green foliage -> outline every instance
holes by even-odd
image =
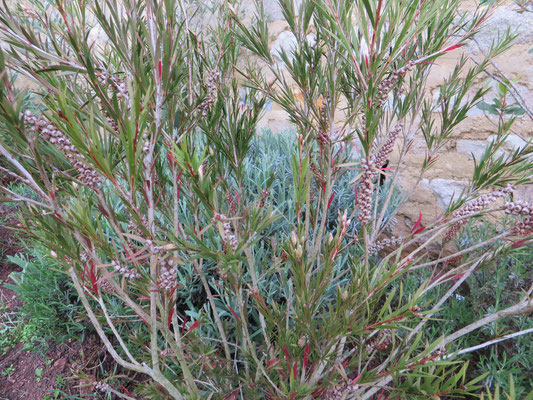
[[[526,395],[521,395],[517,393],[514,382],[513,375],[509,375],[508,386],[508,391],[504,390],[502,395],[499,384],[497,385],[493,392],[487,389],[486,394],[487,395],[486,400],[516,400],[520,399],[527,400],[533,400],[533,389]],[[481,399],[485,400],[484,394],[482,394]]]
[[[13,364],[10,364],[10,365],[4,368],[1,373],[2,373],[2,375],[7,377],[9,378],[11,374],[15,371],[15,368]]]
[[[39,341],[41,345],[46,346],[48,342],[53,341],[60,343],[70,338],[82,339],[90,331],[88,323],[81,313],[83,309],[78,295],[64,272],[58,270],[58,265],[48,251],[41,246],[26,247],[26,254],[20,253],[16,256],[8,258],[10,262],[21,267],[22,271],[10,274],[14,284],[6,286],[17,293],[18,297],[23,303],[19,311],[23,319],[35,329],[35,340]]]
[[[433,322],[442,305],[453,298],[450,282],[461,282],[502,254],[533,239],[529,204],[507,203],[513,222],[501,232],[449,256],[442,250],[467,221],[503,211],[496,199],[510,199],[511,185],[533,183],[530,144],[507,156],[496,156],[515,119],[502,114],[497,138],[477,162],[471,184],[446,211],[432,220],[423,215],[401,238],[391,237],[397,214],[413,193],[399,193],[398,182],[417,134],[426,149],[420,179],[486,91],[475,86],[489,59],[501,54],[513,41],[510,32],[491,47],[487,59],[472,67],[464,57],[444,81],[436,100],[424,91],[431,67],[440,57],[468,43],[491,13],[489,6],[457,19],[458,0],[380,2],[335,0],[280,1],[281,10],[294,39],[294,47],[271,54],[265,11],[260,5],[251,26],[240,19],[237,2],[224,2],[212,16],[216,23],[202,26],[192,15],[201,10],[180,1],[114,1],[56,0],[46,13],[0,10],[0,28],[9,47],[1,74],[0,113],[0,152],[14,177],[32,189],[32,197],[0,186],[4,200],[26,204],[22,228],[38,243],[41,254],[54,254],[54,268],[68,274],[90,322],[117,364],[151,378],[139,391],[150,398],[199,399],[276,398],[289,400],[345,397],[370,399],[383,390],[416,396],[471,393],[477,389],[476,378],[467,377],[467,367],[445,355],[467,333],[494,328],[505,315],[523,315],[531,311],[531,290],[522,292],[504,311],[492,312],[445,336]],[[18,259],[30,276],[20,275],[17,282],[44,326],[77,329],[77,302],[46,267],[33,270],[29,260]],[[295,130],[278,137],[255,130],[268,98],[287,112]],[[44,111],[37,114],[28,110],[8,79],[17,71],[37,82]],[[59,290],[67,308],[65,323],[54,314],[60,304],[40,305]],[[109,40],[97,50],[88,35],[94,23]],[[105,397],[115,393],[113,377],[104,376],[96,383]],[[42,276],[51,287],[30,294],[31,280]],[[455,267],[441,271],[457,255],[465,255]]]
[[[0,316],[0,354],[5,355],[9,351],[20,343],[24,345],[24,348],[29,349],[33,348],[34,344],[38,337],[39,331],[39,327],[34,324],[30,321],[23,320],[19,315],[12,313],[5,313]]]
[[[480,319],[486,315],[503,310],[516,302],[522,292],[531,285],[533,273],[533,248],[530,246],[511,248],[474,273],[471,279],[460,287],[458,291],[439,312],[434,323],[427,327],[426,333],[429,341],[434,340],[440,336],[449,334]],[[509,390],[509,375],[514,374],[515,391],[520,399],[533,387],[532,360],[529,355],[533,350],[530,336],[524,335],[490,347],[482,348],[462,357],[471,363],[469,376],[487,375],[484,381],[489,388],[497,386]],[[450,352],[476,346],[514,331],[520,331],[533,328],[533,322],[529,316],[518,316],[513,318],[505,319],[486,326],[479,330],[466,335],[451,348]],[[456,241],[459,248],[464,249],[484,241],[493,236],[510,221],[504,221],[503,225],[485,222],[468,224]],[[437,287],[434,292],[429,292],[428,296],[440,297],[449,287]],[[408,292],[410,285],[416,286],[420,276],[415,276],[406,283]]]

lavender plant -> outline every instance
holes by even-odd
[[[424,89],[434,61],[468,42],[491,13],[492,7],[480,7],[471,15],[457,18],[457,0],[397,1],[279,0],[295,45],[274,55],[270,50],[267,20],[260,4],[253,24],[242,23],[235,1],[221,2],[216,10],[216,23],[202,25],[193,6],[179,0],[102,0],[58,0],[46,11],[0,9],[0,32],[9,48],[0,55],[0,119],[5,126],[0,143],[0,153],[10,166],[1,170],[35,191],[35,199],[20,195],[2,185],[3,200],[26,204],[25,230],[50,249],[72,281],[90,319],[108,352],[121,366],[152,378],[141,392],[153,398],[369,399],[409,388],[410,398],[471,393],[482,377],[466,382],[466,366],[457,364],[445,349],[464,335],[499,319],[532,312],[532,287],[515,304],[429,343],[424,340],[424,327],[464,281],[501,251],[532,239],[531,204],[512,202],[513,186],[532,183],[531,144],[503,157],[498,153],[513,121],[502,118],[497,138],[476,163],[470,187],[435,220],[420,220],[402,237],[390,237],[396,215],[416,188],[398,195],[397,181],[416,140],[427,148],[418,181],[433,164],[458,125],[486,92],[474,86],[487,61],[472,66],[463,57],[434,100]],[[266,174],[252,185],[250,178],[257,123],[268,97],[286,110],[296,130],[289,157],[290,174]],[[515,226],[468,248],[446,252],[446,246],[466,221],[505,211],[516,217]],[[43,113],[25,110],[8,77],[16,72],[36,83]],[[419,270],[432,271],[416,290],[405,294],[401,280]],[[493,45],[487,60],[503,52],[513,40],[509,35]],[[427,294],[437,287],[449,288],[444,295],[428,300]],[[94,388],[130,398],[100,381]],[[118,304],[130,314],[119,316],[111,311]],[[352,192],[353,202],[340,201],[335,197]],[[290,185],[289,194],[281,191],[280,180]],[[105,34],[105,42],[93,41],[97,32]]]

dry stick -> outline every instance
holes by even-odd
[[[409,335],[405,341],[408,342],[420,331],[434,314],[438,311],[441,306],[457,289],[471,274],[488,256],[483,257],[475,263],[473,265],[447,292],[433,307],[430,311],[429,315],[425,315],[423,320],[417,325]],[[395,358],[399,351],[399,349],[395,349],[387,359],[387,360],[378,367],[377,371],[380,372],[385,368],[388,361]]]
[[[161,330],[167,339],[177,357],[183,372],[183,374],[188,386],[198,395],[198,390],[195,383],[184,355],[182,340],[180,332],[180,327],[178,322],[176,313],[173,313],[172,319],[172,323],[174,328],[174,334],[175,346],[171,340],[168,340],[171,335],[169,330]]]
[[[533,299],[526,297],[520,302],[503,310],[496,312],[469,325],[444,338],[439,342],[438,347],[443,347],[461,337],[479,328],[502,318],[526,314],[533,311]]]
[[[455,353],[444,356],[442,359],[446,359],[478,350],[509,339],[531,333],[533,333],[533,327],[528,329],[524,330],[505,335],[501,337],[487,341],[479,345],[473,346],[459,351]]]
[[[247,247],[244,251],[248,259],[248,263],[250,268],[250,272],[252,279],[253,288],[256,293],[259,293],[259,287],[257,279],[254,261],[253,256],[249,247]],[[269,351],[272,358],[274,357],[274,350],[271,343],[263,313],[259,313],[260,324],[263,331],[268,351]]]
[[[114,335],[117,339],[121,347],[128,357],[132,363],[139,364],[134,358],[118,332],[113,322],[110,317],[104,302],[100,294],[96,299],[100,306],[103,312],[106,319],[108,325],[111,329]]]
[[[527,297],[520,302],[503,310],[496,312],[469,325],[442,339],[437,345],[437,347],[443,347],[463,336],[486,325],[506,317],[514,316],[526,314],[533,311],[533,299]],[[389,375],[376,383],[369,391],[360,396],[362,400],[367,400],[381,389],[385,385],[391,381],[393,377]],[[529,291],[533,290],[533,286]],[[405,371],[399,371],[400,373]]]
[[[6,193],[12,197],[8,200],[11,202],[20,202],[33,204],[33,205],[48,209],[53,210],[53,207],[52,207],[47,204],[28,198],[21,196],[14,192],[8,189],[4,186],[0,186],[0,191],[2,191]]]
[[[185,400],[185,399],[174,385],[162,374],[158,371],[154,370],[143,363],[142,365],[130,363],[122,358],[116,351],[104,332],[93,311],[80,284],[76,273],[73,267],[69,267],[69,274],[73,282],[77,292],[86,310],[91,321],[104,345],[115,361],[125,368],[129,369],[149,375],[153,379],[164,387],[174,399],[179,400]]]
[[[244,318],[244,305],[242,297],[242,286],[240,286],[238,293],[235,293],[239,308],[239,312],[241,316],[241,322],[244,338],[243,337],[244,345],[248,346],[251,355],[255,362],[258,369],[258,374],[260,371],[263,375],[278,393],[283,394],[283,392],[274,384],[265,370],[260,360],[258,359],[255,346],[251,339],[247,326],[247,322]],[[242,347],[245,348],[245,346]]]
[[[128,400],[136,400],[135,398],[128,396],[117,391],[112,388],[108,388],[107,390],[115,395],[120,398],[122,398]]]
[[[214,317],[217,328],[221,336],[226,358],[227,358],[228,362],[232,360],[227,338],[220,316],[217,309],[211,289],[204,273],[202,269],[203,260],[200,260],[200,264],[196,265],[195,259],[192,264],[195,265],[195,269],[198,274],[199,275],[213,312]]]
[[[324,358],[320,363],[318,367],[314,372],[311,377],[310,377],[308,382],[312,385],[318,382],[323,376],[323,372],[328,363],[327,360],[329,356],[334,354],[336,350],[337,346],[338,345],[331,345],[332,342],[328,342],[325,347],[331,346],[330,350],[328,352],[324,357]]]
[[[503,233],[483,242],[467,248],[458,252],[431,262],[429,262],[411,267],[410,270],[415,270],[434,265],[454,258],[472,252],[472,251],[509,236],[509,232],[505,232]]]
[[[38,193],[41,198],[46,199],[48,203],[53,203],[51,200],[37,184],[33,178],[33,176],[27,171],[25,167],[16,160],[15,157],[8,152],[0,142],[0,152],[8,161],[12,165],[24,176],[27,181],[28,186],[29,186]]]
[[[151,334],[150,345],[150,349],[153,368],[159,372],[159,356],[158,347],[157,308],[156,303],[157,289],[156,285],[157,279],[157,267],[155,254],[150,254],[150,274],[151,278],[150,303],[150,328]],[[148,229],[152,237],[155,237],[154,220],[154,211],[155,207],[153,195],[152,162],[155,141],[150,138],[150,143],[148,152],[144,158],[143,162],[144,172],[144,184],[147,201],[148,215]],[[147,9],[148,17],[150,38],[152,43],[153,57],[156,53],[155,34],[155,29],[153,19],[154,6],[151,2]]]

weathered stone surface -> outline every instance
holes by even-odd
[[[458,139],[456,143],[457,152],[467,155],[471,160],[474,156],[478,160],[484,152],[488,141],[483,140],[463,139]]]
[[[457,152],[467,155],[471,160],[474,156],[477,160],[482,156],[486,149],[486,147],[497,139],[497,135],[491,135],[485,140],[461,139],[457,139]],[[496,152],[497,157],[525,147],[527,143],[525,139],[517,135],[509,135],[504,142],[500,150]]]
[[[283,13],[278,0],[263,0],[263,6],[266,13],[269,21],[280,20],[278,19],[283,19]],[[294,6],[297,14],[301,4],[301,0],[293,0],[292,3]]]
[[[493,42],[497,40],[499,35],[503,35],[509,28],[514,33],[519,34],[515,43],[531,43],[533,40],[533,13],[523,12],[525,13],[518,13],[516,7],[512,5],[504,5],[496,8],[493,14],[476,37],[476,39],[483,51],[488,50]]]
[[[452,200],[452,199],[456,199],[467,186],[469,184],[465,181],[460,181],[445,179],[437,178],[432,180],[424,179],[422,181],[422,186],[431,189],[435,195],[437,199],[439,205],[442,209],[446,209]]]
[[[278,20],[283,18],[283,14],[280,6],[278,0],[263,0],[263,5],[265,12],[267,15],[270,21],[274,20]]]
[[[284,50],[290,58],[297,46],[297,39],[293,33],[289,31],[284,31],[279,34],[277,38],[272,44],[270,53],[271,52],[272,56],[276,58],[280,62],[282,61],[281,54]]]
[[[277,38],[272,44],[270,54],[281,63],[282,61],[281,55],[284,50],[290,59],[293,57],[294,51],[298,45],[296,36],[292,32],[288,31],[284,31],[279,34]],[[308,34],[306,37],[308,43],[312,45],[316,42],[316,37],[312,34]]]

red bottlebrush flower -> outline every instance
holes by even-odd
[[[425,230],[425,227],[421,225],[422,215],[422,211],[421,213],[420,211],[419,216],[415,224],[411,230],[412,235],[413,234],[417,234]]]
[[[173,308],[172,308],[169,314],[167,324],[168,328],[170,328],[171,324],[172,317],[174,313],[175,309]]]
[[[239,317],[233,309],[228,304],[228,307],[230,311],[236,320],[240,323],[241,321]]]
[[[199,326],[199,321],[197,320],[189,327],[188,331],[191,331],[198,328]]]
[[[466,44],[464,43],[458,43],[460,44],[456,44],[449,47],[443,50],[443,52],[448,52],[460,47],[464,46]]]
[[[517,241],[514,242],[511,247],[513,247],[514,248],[523,246],[524,244],[530,239],[527,238]]]
[[[278,361],[278,358],[277,357],[269,361],[266,365],[266,367],[267,369],[273,365]]]
[[[288,352],[288,350],[286,346],[284,346],[283,345],[282,350],[284,353],[286,357],[286,359],[289,363],[291,359],[291,358]]]
[[[307,344],[304,351],[304,363],[303,361],[304,369],[308,368],[307,367],[308,361],[309,361],[308,357],[309,353],[309,344]]]

